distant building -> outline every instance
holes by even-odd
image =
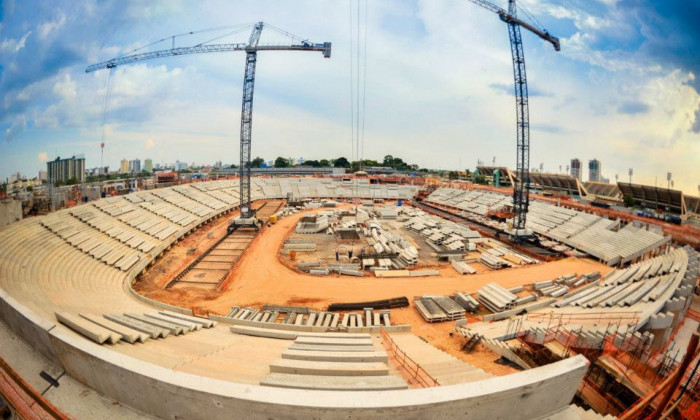
[[[38,179],[42,181],[48,179],[47,171],[41,170],[39,170],[38,175]]]
[[[78,155],[65,159],[61,159],[58,157],[53,161],[47,162],[47,172],[48,178],[51,183],[58,181],[66,182],[74,178],[81,182],[85,182],[85,159],[83,155]]]
[[[601,163],[598,159],[594,159],[589,161],[588,167],[589,169],[589,177],[588,182],[601,182]]]
[[[581,162],[579,159],[575,158],[571,160],[570,171],[570,175],[580,181],[582,181],[582,173]]]
[[[137,159],[129,161],[128,172],[132,174],[137,174],[141,172],[141,163],[139,159]]]
[[[86,170],[86,174],[89,176],[102,176],[108,174],[109,170],[108,166],[104,167],[99,167],[91,168]]]
[[[129,161],[126,159],[122,159],[120,162],[120,173],[128,173],[129,171]]]
[[[153,172],[153,164],[152,159],[148,158],[144,160],[144,170],[150,173],[151,172]]]
[[[303,165],[305,161],[306,160],[302,157],[301,156],[298,160],[298,164],[301,165]]]
[[[174,169],[177,171],[185,170],[188,167],[186,162],[180,162],[179,160],[175,162]]]
[[[12,184],[16,182],[17,181],[22,179],[22,176],[19,171],[15,173],[11,174],[9,178],[7,183],[10,184]]]

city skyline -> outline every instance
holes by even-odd
[[[0,179],[14,173],[35,174],[54,158],[84,153],[89,167],[100,166],[104,93],[109,71],[84,75],[85,66],[114,57],[159,38],[193,29],[262,20],[318,42],[333,41],[333,55],[329,61],[303,54],[260,54],[256,97],[252,154],[269,160],[282,155],[316,159],[344,156],[352,160],[350,116],[350,30],[347,10],[320,2],[241,4],[157,2],[147,9],[137,2],[108,4],[3,2],[0,46],[0,87],[4,102],[0,125],[4,138],[0,146]],[[692,22],[700,6],[643,1],[633,4],[623,1],[575,2],[565,9],[561,1],[522,2],[563,44],[559,54],[533,36],[524,35],[531,97],[532,166],[555,169],[575,156],[584,162],[597,157],[605,166],[602,176],[626,181],[628,168],[634,168],[634,182],[652,185],[674,172],[674,187],[695,196],[700,178],[700,61],[696,55],[700,30]],[[494,15],[466,2],[444,0],[369,4],[364,157],[376,159],[390,153],[427,168],[460,169],[476,167],[476,159],[496,156],[499,164],[515,168],[515,118],[507,31]],[[243,55],[237,53],[165,59],[117,68],[105,128],[104,166],[116,168],[123,157],[152,155],[153,163],[181,161],[237,163]],[[228,42],[246,42],[247,32]],[[272,34],[263,31],[263,40],[276,41]]]

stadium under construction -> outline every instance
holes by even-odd
[[[259,43],[264,22],[253,23],[247,44],[197,44],[170,49],[123,56],[89,66],[87,73],[174,55],[245,51],[240,140],[240,164],[235,171],[216,178],[180,179],[127,193],[104,196],[0,226],[0,415],[4,418],[130,418],[208,419],[226,417],[307,419],[424,418],[525,419],[622,419],[697,418],[700,408],[700,288],[700,229],[693,224],[700,200],[677,191],[626,183],[585,183],[566,175],[529,171],[529,114],[521,26],[559,51],[559,39],[519,18],[512,0],[507,11],[484,0],[469,0],[495,13],[507,27],[511,44],[516,100],[516,168],[478,166],[476,173],[485,183],[435,178],[292,168],[266,172],[251,169],[253,94],[258,51],[318,52],[329,59],[331,42],[314,43],[294,36],[289,45]],[[624,210],[625,195],[652,212]]]

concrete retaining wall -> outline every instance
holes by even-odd
[[[522,418],[538,418],[569,405],[589,364],[582,355],[538,368],[505,376],[492,378],[475,383],[468,383],[430,388],[393,391],[372,391],[342,392],[281,389],[242,384],[213,379],[175,371],[129,357],[87,341],[61,328],[56,328],[50,332],[52,342],[61,364],[69,375],[97,391],[124,404],[161,418],[209,419],[219,417],[244,417],[249,419],[278,418],[292,419],[323,418],[331,419],[362,418],[373,419],[379,416],[390,419],[455,418],[484,418],[499,419]]]
[[[59,361],[49,336],[49,332],[56,326],[56,324],[44,319],[17,301],[0,288],[0,320],[4,322],[13,332],[24,340],[30,346],[38,351],[45,357],[52,362],[58,365]]]

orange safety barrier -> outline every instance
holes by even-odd
[[[417,363],[398,347],[388,333],[382,328],[380,328],[380,333],[384,346],[390,354],[405,371],[422,387],[430,387],[441,386],[435,378],[434,378]]]

